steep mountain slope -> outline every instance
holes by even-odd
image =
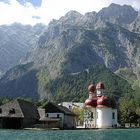
[[[34,66],[37,68],[45,66],[48,66],[49,72],[53,79],[61,73],[61,71],[65,71],[68,73],[78,72],[87,68],[91,65],[96,63],[100,63],[105,64],[107,68],[112,69],[110,70],[115,71],[121,67],[135,67],[139,64],[140,58],[139,59],[140,49],[139,45],[140,41],[140,35],[129,31],[122,27],[109,23],[104,22],[105,27],[101,27],[96,29],[81,29],[80,27],[66,28],[59,31],[59,35],[55,36],[50,36],[52,30],[47,32],[41,36],[38,42],[39,47],[33,52],[27,58],[26,62],[34,62]]]
[[[1,74],[5,72],[10,68],[18,64],[19,64],[19,60],[33,47],[35,46],[37,40],[42,32],[45,28],[45,26],[40,24],[37,25],[33,27],[28,25],[25,26],[20,24],[14,23],[16,24],[8,25],[4,25],[0,26],[0,70]]]
[[[82,15],[75,11],[70,11],[63,17],[58,20],[54,20],[49,24],[47,29],[40,37],[36,45],[36,48],[29,52],[24,59],[21,64],[10,70],[4,75],[0,81],[0,95],[13,97],[20,96],[28,96],[36,98],[48,98],[52,97],[59,102],[62,98],[62,94],[65,99],[74,100],[81,100],[85,95],[85,90],[88,82],[91,81],[95,82],[100,81],[106,82],[107,86],[107,92],[110,94],[114,94],[117,92],[119,96],[125,96],[128,92],[133,92],[128,82],[122,78],[117,76],[112,73],[117,70],[125,67],[129,68],[138,75],[139,71],[140,57],[140,34],[129,31],[128,27],[137,17],[137,13],[132,7],[128,6],[121,6],[113,4],[97,13],[93,12]],[[79,97],[75,96],[76,93],[78,93]],[[87,74],[84,73],[88,70]]]
[[[37,80],[35,74],[36,76],[36,70],[30,70],[32,64],[27,64],[25,65],[19,65],[17,66],[13,69],[8,71],[2,78],[0,82],[0,90],[1,88],[0,95],[2,97],[9,97],[13,98],[18,97],[34,97],[32,98],[36,99],[38,98],[37,87]]]
[[[92,66],[85,70],[78,73],[66,74],[53,80],[49,79],[48,78],[47,72],[46,68],[41,68],[40,70],[36,70],[32,68],[33,64],[31,63],[29,64],[16,66],[15,68],[6,73],[6,75],[1,79],[0,84],[0,96],[15,98],[16,97],[31,97],[34,99],[42,99],[46,98],[58,102],[66,100],[71,101],[84,101],[85,97],[87,97],[87,87],[90,83],[94,83],[94,84],[100,81],[104,82],[106,86],[106,91],[104,92],[108,95],[117,99],[121,97],[121,96],[125,96],[127,95],[132,96],[133,91],[131,87],[127,81],[117,76],[105,67],[106,66],[96,64]]]
[[[138,33],[140,33],[140,13],[138,13],[138,15],[135,20],[131,23],[129,27],[131,31]]]
[[[116,100],[123,96],[129,96],[129,97],[133,96],[133,91],[127,81],[117,76],[109,70],[103,65],[100,65],[96,64],[81,72],[69,75],[65,75],[54,80],[53,80],[46,85],[47,89],[48,89],[54,94],[51,94],[54,100],[59,102],[62,101],[68,100],[73,101],[81,101],[83,102],[88,95],[87,94],[87,88],[90,83],[94,83],[95,84],[100,81],[103,81],[101,82],[105,83],[105,89],[104,93],[111,97],[114,97]]]

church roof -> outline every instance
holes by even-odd
[[[94,98],[96,97],[89,99],[90,98],[86,99],[85,103],[85,107],[92,107],[97,108],[95,107],[100,108],[106,107],[105,108],[107,107],[116,108],[116,104],[115,100],[112,99],[106,96],[103,95],[99,97]]]

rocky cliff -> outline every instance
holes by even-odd
[[[112,4],[108,7],[103,9],[97,13],[93,12],[87,13],[83,15],[75,11],[71,11],[69,12],[58,20],[54,20],[50,22],[47,28],[38,39],[36,46],[32,51],[30,51],[22,61],[21,65],[14,68],[7,72],[0,81],[1,86],[0,89],[3,95],[10,95],[11,97],[27,95],[25,96],[33,96],[37,98],[45,98],[49,96],[54,96],[56,100],[59,94],[66,94],[72,91],[75,93],[76,88],[72,89],[72,85],[73,77],[68,85],[69,91],[67,88],[61,89],[60,86],[56,86],[55,82],[58,78],[59,83],[63,84],[63,80],[65,81],[71,75],[78,75],[79,77],[76,86],[79,90],[81,86],[85,86],[82,83],[83,72],[88,71],[90,67],[94,67],[92,74],[92,80],[97,81],[96,77],[97,72],[100,79],[104,81],[109,83],[109,87],[112,83],[112,79],[119,79],[117,83],[112,85],[119,85],[114,88],[108,88],[107,92],[111,91],[115,93],[117,89],[121,92],[126,92],[119,89],[122,83],[130,87],[127,81],[124,80],[119,77],[115,77],[113,73],[121,68],[126,68],[131,69],[138,77],[139,73],[140,55],[140,36],[138,32],[133,31],[132,26],[139,16],[137,11],[136,11],[131,7],[126,5],[122,6],[114,4]],[[110,80],[107,78],[109,75],[105,73],[106,79],[101,71],[107,69],[109,69],[108,73],[112,75]],[[90,82],[90,73],[87,78],[83,78]],[[101,66],[105,66],[102,70],[98,68]],[[81,88],[81,93],[83,93],[83,88]],[[96,65],[96,73],[94,73],[95,69]],[[130,90],[131,92],[131,88],[125,88]],[[20,90],[25,89],[27,90]]]
[[[21,58],[25,56],[26,53],[34,47],[36,46],[36,41],[37,41],[39,37],[42,32],[43,30],[44,32],[45,26],[40,24],[39,24],[33,27],[29,25],[23,25],[16,23],[15,23],[11,25],[4,25],[0,26],[0,75],[5,72],[9,69],[18,64],[19,64]]]

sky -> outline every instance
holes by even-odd
[[[87,12],[95,11],[97,12],[103,8],[108,6],[112,3],[123,5],[125,4],[130,5],[137,10],[140,10],[140,0],[0,0],[0,25],[6,24],[10,24],[16,22],[23,23],[21,24],[26,24],[35,25],[36,23],[40,23],[47,24],[53,19],[58,19],[62,16],[64,16],[67,12],[71,10],[75,10],[81,13],[81,14],[85,14]]]

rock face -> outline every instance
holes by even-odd
[[[26,74],[29,76],[32,72],[33,76],[31,79],[34,79],[34,85],[38,85],[33,90],[36,96],[40,95],[43,99],[48,93],[52,94],[53,90],[48,88],[46,86],[51,80],[55,80],[59,77],[63,77],[66,75],[76,75],[86,70],[88,71],[89,67],[96,65],[104,65],[113,72],[119,69],[124,67],[131,68],[137,73],[139,72],[140,56],[140,37],[138,33],[132,31],[132,25],[136,20],[137,22],[138,14],[132,7],[126,5],[122,6],[114,4],[112,4],[108,7],[103,9],[97,13],[95,12],[87,13],[83,15],[75,11],[71,11],[69,12],[58,20],[54,20],[50,22],[46,30],[42,34],[39,38],[36,44],[34,49],[26,54],[26,57],[22,60],[20,69],[18,66],[12,69],[6,73],[0,81],[0,85],[6,86],[10,85],[8,91],[13,91],[9,89],[12,87],[19,89],[22,84],[26,87],[26,83],[33,83],[27,78],[26,80]],[[27,90],[25,95],[31,94],[32,90]],[[20,91],[18,95],[23,95],[25,92]],[[8,93],[4,90],[3,90],[3,95]],[[14,93],[14,91],[9,93],[17,95]]]
[[[140,13],[139,13],[135,20],[129,25],[130,30],[137,33],[140,33]]]
[[[134,21],[137,17],[138,13],[131,7],[126,5],[122,6],[114,4],[112,4],[108,7],[103,9],[97,13],[93,12],[82,15],[75,11],[71,11],[63,17],[58,20],[53,21],[49,24],[48,29],[39,39],[37,44],[38,48],[31,53],[26,59],[25,62],[34,62],[35,67],[49,66],[49,72],[52,77],[58,76],[62,71],[66,71],[68,73],[73,73],[78,72],[87,68],[91,65],[98,63],[105,64],[107,68],[112,69],[110,70],[115,71],[121,67],[136,67],[139,63],[139,43],[140,39],[139,34],[134,33],[128,30],[127,26]]]
[[[1,74],[5,72],[10,68],[11,68],[16,65],[19,64],[19,60],[33,47],[35,46],[37,40],[44,29],[46,27],[43,25],[39,24],[33,27],[28,25],[26,26],[20,24],[14,23],[16,24],[8,25],[4,25],[0,26],[0,68]]]
[[[135,11],[131,6],[125,5],[121,6],[116,4],[111,4],[109,7],[105,8],[104,8],[98,13],[98,17],[99,15],[101,19],[117,24],[126,26],[124,25],[129,24],[134,21],[138,14],[139,13]]]

